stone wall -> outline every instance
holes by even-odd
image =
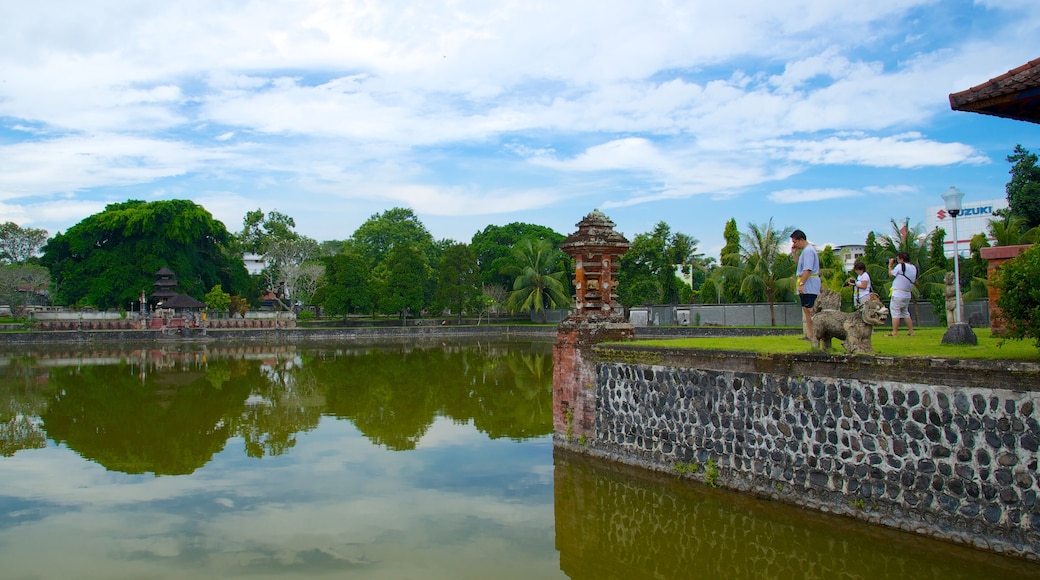
[[[1038,448],[1040,440],[1040,364],[880,359],[811,353],[798,356],[760,357],[748,354],[663,351],[636,347],[614,346],[587,350],[584,356],[594,363],[594,426],[569,438],[557,430],[557,443],[578,451],[667,471],[680,464],[700,467],[691,477],[779,500],[1036,561],[1040,547]],[[706,475],[708,463],[717,467],[717,474]]]

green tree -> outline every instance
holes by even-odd
[[[945,237],[946,233],[943,228],[936,228],[929,238],[929,261],[931,265],[944,271],[952,269],[953,265],[945,256]]]
[[[46,241],[49,233],[44,229],[30,228],[23,228],[13,222],[6,222],[0,225],[0,265],[7,264],[24,264],[35,258]]]
[[[406,316],[419,316],[425,307],[425,287],[430,274],[430,269],[422,252],[414,246],[395,244],[383,266],[386,270],[385,294],[381,298],[382,310],[385,314],[398,313]]]
[[[345,315],[353,313],[366,313],[374,311],[373,295],[370,290],[369,270],[366,260],[356,252],[348,251],[324,259],[325,271],[324,282],[317,291],[314,300],[325,308],[326,312],[332,315]]]
[[[865,247],[862,259],[865,265],[868,266],[868,273],[870,265],[875,265],[883,268],[885,265],[884,259],[881,254],[883,250],[877,240],[876,232],[870,231],[865,240]],[[872,280],[875,274],[870,273]]]
[[[566,280],[566,271],[558,268],[562,261],[562,251],[547,240],[525,239],[516,244],[513,250],[518,266],[512,290],[505,304],[506,308],[512,313],[533,311],[542,313],[542,323],[546,322],[545,308],[554,309],[570,305],[569,285]]]
[[[847,278],[844,268],[844,264],[835,253],[833,247],[828,244],[818,254],[820,265],[820,275],[823,285],[841,294]]]
[[[548,240],[554,247],[558,247],[566,237],[547,227],[519,222],[514,222],[503,226],[489,225],[472,236],[470,247],[477,259],[480,269],[480,277],[483,284],[493,284],[508,288],[513,284],[514,277],[507,273],[517,266],[512,250],[519,241],[526,239],[536,240],[541,239]]]
[[[999,217],[988,221],[988,229],[994,240],[996,246],[1006,246],[1036,243],[1040,238],[1040,227],[1026,228],[1026,220],[1022,216],[1008,212],[1004,212]]]
[[[249,277],[240,255],[231,251],[232,238],[224,226],[202,207],[186,200],[175,200],[148,202],[132,200],[107,206],[104,211],[86,218],[68,230],[51,238],[44,247],[41,263],[50,270],[52,278],[52,296],[58,304],[90,304],[100,308],[123,307],[137,300],[142,290],[150,290],[155,280],[155,272],[164,266],[176,273],[181,291],[199,300],[209,288],[217,284],[237,295],[250,290]]]
[[[986,299],[988,295],[987,287],[988,281],[988,260],[981,256],[981,248],[991,246],[985,234],[980,232],[972,237],[969,244],[970,258],[961,261],[962,274],[966,269],[971,281],[971,290],[962,296],[965,301],[977,299]]]
[[[742,268],[732,268],[728,271],[741,281],[741,293],[746,297],[761,297],[769,304],[771,320],[771,325],[775,326],[775,316],[774,305],[778,296],[793,289],[796,264],[790,253],[784,250],[790,242],[790,235],[794,228],[788,227],[778,231],[770,219],[766,224],[760,225],[749,222],[747,231],[741,236],[742,260],[746,265]]]
[[[1040,246],[1035,245],[1024,251],[1016,257],[1006,262],[997,269],[992,283],[1000,290],[1000,297],[996,300],[1003,318],[1006,322],[1007,336],[1013,339],[1032,338],[1040,349],[1040,287],[1036,284],[1040,276]]]
[[[396,207],[371,217],[358,228],[346,245],[357,252],[366,259],[370,267],[374,268],[387,260],[396,246],[402,245],[418,249],[425,259],[427,266],[435,263],[438,253],[432,236],[411,209]]]
[[[1037,155],[1028,151],[1020,145],[1016,145],[1013,153],[1007,157],[1007,161],[1013,165],[1010,171],[1011,179],[1006,186],[1007,198],[1010,212],[1025,219],[1025,228],[1032,228],[1040,225],[1040,168]]]
[[[462,319],[463,312],[476,306],[476,299],[481,296],[480,275],[479,267],[476,257],[468,245],[464,244],[453,244],[446,249],[438,265],[436,290],[433,303],[435,311],[440,312],[447,309],[457,314],[460,324]]]
[[[231,295],[223,291],[221,285],[217,283],[205,296],[204,301],[209,309],[221,312],[225,312],[229,310],[231,303]]]
[[[733,272],[732,268],[742,268],[741,235],[735,218],[731,218],[726,224],[723,233],[725,244],[720,253],[720,268],[713,271],[716,284],[721,286],[721,302],[726,303],[738,302],[741,298],[740,293],[741,277],[733,274],[726,276],[726,271]]]
[[[690,274],[695,271],[702,272],[706,269],[704,257],[697,252],[698,240],[687,234],[671,232],[670,226],[663,221],[657,223],[652,232],[639,234],[631,243],[630,249],[621,257],[618,276],[618,299],[623,305],[679,303],[685,294],[689,298],[690,291],[684,281],[677,276],[677,270]]]
[[[284,240],[296,237],[294,230],[296,224],[293,218],[276,210],[269,212],[266,217],[260,208],[247,212],[243,220],[243,229],[236,237],[238,251],[266,255],[271,244],[276,240]]]

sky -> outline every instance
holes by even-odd
[[[547,226],[566,236],[594,208],[605,213],[630,240],[661,222],[698,240],[701,253],[718,257],[725,222],[802,228],[815,245],[862,244],[869,232],[892,233],[892,220],[921,224],[951,185],[965,192],[964,203],[1004,198],[1013,147],[1040,151],[1040,125],[950,110],[948,97],[1040,57],[1040,21],[1034,0],[715,1],[601,0],[184,0],[162,3],[132,0],[46,0],[0,3],[0,221],[60,233],[113,202],[181,199],[194,200],[235,233],[248,210],[277,211],[295,218],[297,232],[320,241],[346,239],[370,217],[395,207],[410,207],[435,238],[466,242],[486,226],[522,222]]]

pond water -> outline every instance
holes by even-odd
[[[43,578],[615,578],[1040,578],[1040,566],[751,498],[663,475],[587,460],[552,448],[551,342],[432,342],[403,345],[176,345],[136,348],[95,346],[73,352],[38,348],[0,351],[0,578]]]

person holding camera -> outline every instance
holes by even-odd
[[[891,336],[897,336],[900,319],[906,319],[907,334],[912,337],[914,333],[908,307],[912,296],[912,288],[917,276],[917,268],[910,261],[910,255],[906,252],[899,252],[895,258],[889,259],[890,274],[893,278],[891,293],[890,313],[892,320],[892,331]]]
[[[855,277],[850,278],[846,284],[853,287],[853,299],[854,307],[858,308],[867,300],[872,292],[871,277],[867,274],[865,264],[858,260],[854,265]]]

